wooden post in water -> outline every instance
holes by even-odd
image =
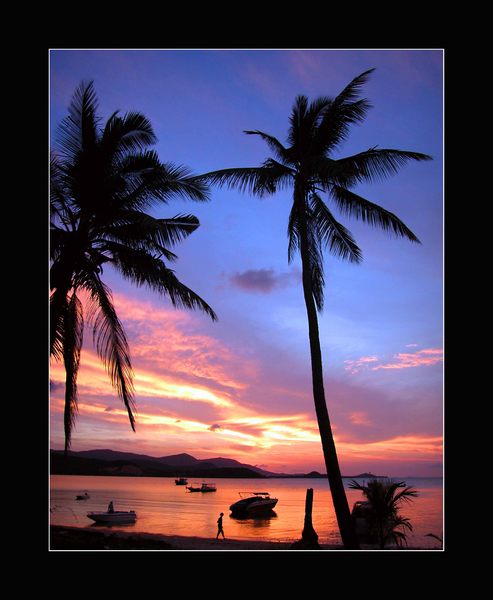
[[[306,543],[311,545],[313,544],[318,546],[318,536],[315,531],[312,522],[313,493],[313,488],[308,488],[306,492],[305,513],[304,526],[302,534],[302,540]]]
[[[314,529],[312,522],[313,492],[313,488],[308,488],[306,492],[304,527],[302,533],[302,539],[293,543],[291,547],[293,549],[319,549],[320,547],[318,543],[318,536]]]

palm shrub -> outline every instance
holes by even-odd
[[[352,479],[349,485],[350,489],[356,489],[362,492],[366,500],[363,513],[368,527],[369,541],[375,541],[382,550],[388,543],[400,546],[407,544],[406,530],[411,532],[413,529],[409,519],[399,514],[401,504],[410,502],[418,496],[418,492],[410,486],[406,486],[405,482],[397,482],[390,479],[383,480],[373,479],[364,485]]]

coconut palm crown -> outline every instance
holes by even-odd
[[[373,70],[371,69],[354,78],[336,98],[320,97],[310,102],[306,96],[300,95],[296,98],[292,109],[286,145],[267,133],[257,130],[246,130],[246,134],[260,136],[273,154],[258,167],[228,168],[204,174],[199,179],[208,183],[249,192],[260,197],[288,189],[292,190],[292,204],[288,222],[288,259],[290,263],[298,252],[301,256],[303,289],[308,317],[314,400],[330,487],[343,543],[346,548],[358,548],[358,542],[351,520],[336,453],[325,397],[317,312],[324,308],[324,250],[355,263],[362,261],[362,253],[348,229],[338,221],[324,199],[325,196],[344,216],[355,218],[375,227],[417,243],[419,238],[395,215],[351,190],[358,184],[382,179],[394,174],[409,161],[430,161],[430,156],[417,152],[373,147],[352,156],[336,159],[331,156],[347,138],[351,126],[362,121],[370,107],[368,100],[358,98],[360,90]]]
[[[50,355],[65,365],[65,408],[64,412],[65,450],[69,449],[77,406],[77,380],[85,321],[92,326],[95,347],[109,374],[112,383],[126,408],[131,426],[135,431],[133,376],[129,348],[125,332],[115,310],[111,291],[102,278],[105,265],[110,265],[125,278],[139,286],[145,286],[169,298],[174,306],[202,310],[215,320],[216,315],[209,305],[181,282],[166,263],[171,263],[178,257],[169,249],[199,227],[198,219],[190,214],[182,214],[169,218],[156,218],[145,212],[158,202],[167,202],[173,195],[204,202],[208,199],[207,186],[202,182],[195,181],[190,171],[185,167],[161,163],[155,151],[148,148],[157,141],[149,120],[139,112],[113,113],[102,128],[97,113],[98,104],[93,82],[82,83],[74,93],[69,108],[69,115],[60,123],[50,165],[50,338]]]
[[[399,514],[401,504],[410,502],[418,496],[418,491],[401,481],[394,481],[390,479],[382,481],[374,478],[366,484],[351,480],[349,487],[361,491],[366,499],[369,509],[367,514],[370,535],[376,540],[382,550],[389,542],[401,546],[407,543],[406,529],[412,532],[413,528],[409,519]]]

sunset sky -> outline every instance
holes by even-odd
[[[429,153],[434,161],[409,164],[391,179],[355,188],[356,192],[397,214],[423,242],[419,246],[341,216],[328,200],[343,224],[350,229],[363,252],[364,262],[357,266],[326,255],[325,310],[319,317],[326,395],[343,475],[366,471],[393,476],[440,476],[442,472],[443,398],[442,264],[443,228],[442,208],[443,76],[442,50],[93,50],[51,50],[50,55],[50,133],[66,114],[72,94],[82,80],[94,80],[103,122],[116,110],[142,112],[151,122],[159,141],[155,147],[162,161],[188,165],[196,174],[222,168],[259,165],[270,153],[260,138],[243,134],[244,129],[260,129],[285,142],[291,108],[297,94],[336,96],[353,77],[375,66],[376,70],[362,92],[373,106],[363,124],[356,126],[336,156],[350,155],[375,146]],[[161,218],[189,212],[199,217],[201,227],[173,250],[180,256],[174,268],[179,278],[212,306],[220,319],[215,324],[203,313],[174,310],[169,301],[125,281],[108,268],[103,277],[113,290],[116,308],[128,334],[135,375],[137,432],[131,430],[126,413],[92,347],[92,336],[87,330],[79,375],[79,412],[72,438],[72,451],[105,448],[160,456],[186,452],[198,458],[225,456],[277,472],[325,471],[312,398],[308,333],[299,259],[288,265],[286,228],[292,199],[288,190],[261,200],[238,192],[211,188],[211,202],[200,204],[177,199],[152,211]],[[51,448],[63,449],[63,367],[51,363]]]

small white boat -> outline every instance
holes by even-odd
[[[215,492],[217,491],[215,483],[205,483],[205,482],[200,485],[198,484],[187,486],[186,490],[187,489],[191,492]]]
[[[271,514],[273,509],[278,502],[278,498],[271,498],[268,492],[239,492],[241,500],[234,503],[229,507],[233,516],[244,517],[248,517],[263,516]]]
[[[83,492],[85,493],[78,495],[77,494],[75,499],[78,500],[85,500],[90,498],[90,496],[87,492]]]
[[[132,510],[131,511],[97,512],[91,512],[87,513],[87,517],[97,523],[131,523],[135,522],[137,518],[137,513]]]

